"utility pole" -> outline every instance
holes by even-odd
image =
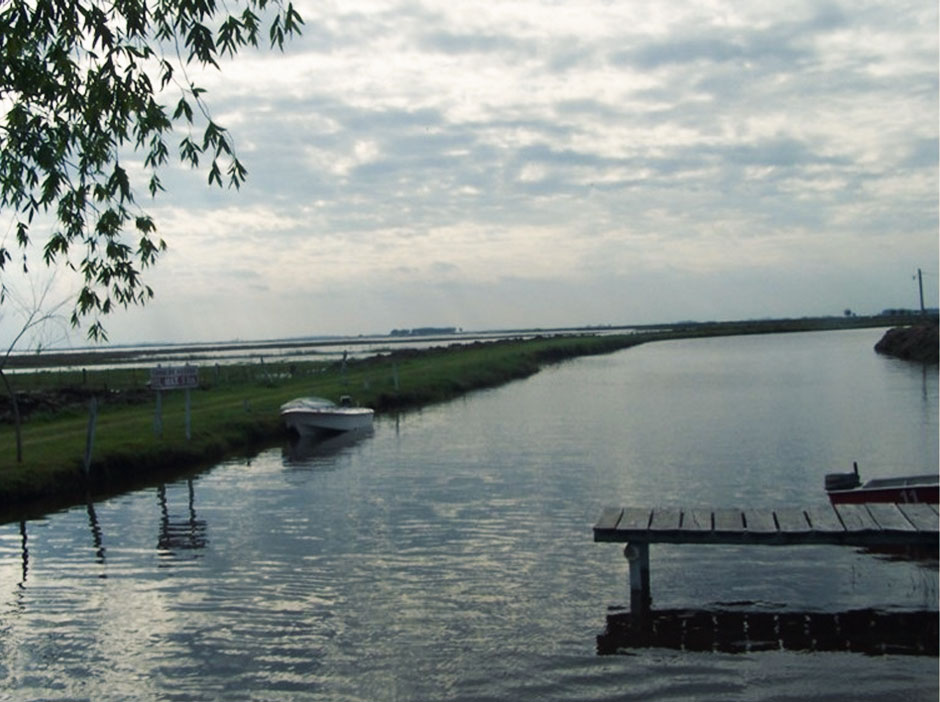
[[[920,309],[922,315],[926,314],[924,303],[923,293],[922,274],[922,270],[918,267],[917,274],[919,289]]]

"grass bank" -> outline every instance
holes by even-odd
[[[630,334],[585,334],[455,345],[418,351],[405,349],[344,364],[323,362],[255,364],[200,369],[200,387],[191,392],[191,439],[185,437],[184,391],[162,393],[162,435],[154,432],[155,400],[145,385],[149,376],[142,370],[117,369],[76,371],[70,378],[40,370],[16,375],[17,388],[35,402],[22,428],[24,462],[16,463],[14,426],[0,424],[0,521],[21,512],[34,512],[86,501],[89,495],[108,494],[169,479],[210,465],[224,458],[246,456],[285,439],[286,434],[278,415],[279,405],[301,395],[319,395],[336,400],[345,393],[381,414],[416,408],[532,375],[545,365],[580,356],[606,353],[655,340],[743,334],[788,332],[853,327],[891,326],[896,320],[880,318],[839,318],[675,325],[669,328],[653,328]],[[90,470],[84,471],[88,416],[85,400],[95,396],[98,408]]]
[[[469,344],[419,351],[407,350],[345,363],[287,363],[200,369],[200,385],[190,396],[191,438],[185,437],[185,391],[162,392],[162,435],[155,435],[155,395],[141,386],[147,381],[144,372],[110,370],[77,372],[69,403],[35,409],[23,424],[23,463],[15,462],[15,431],[9,423],[0,427],[0,512],[46,500],[68,504],[83,501],[88,493],[112,493],[210,465],[224,458],[249,454],[287,437],[277,411],[281,404],[300,395],[317,395],[335,399],[346,394],[380,414],[420,407],[531,375],[546,364],[582,355],[607,353],[645,341],[645,337],[631,335],[557,337]],[[91,463],[87,476],[84,469],[89,414],[82,399],[94,395],[98,404]],[[49,394],[50,379],[38,374],[17,376],[18,386],[34,387],[39,395]]]

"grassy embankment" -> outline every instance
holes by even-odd
[[[286,436],[277,412],[280,404],[299,395],[319,395],[336,400],[345,393],[380,413],[409,409],[453,398],[472,390],[495,386],[536,373],[545,364],[583,355],[604,353],[660,339],[890,325],[895,322],[885,318],[840,319],[694,324],[633,334],[599,336],[581,335],[469,344],[418,351],[402,350],[389,355],[348,362],[344,373],[338,363],[260,364],[201,369],[200,387],[191,394],[191,440],[184,438],[184,392],[163,392],[162,436],[154,436],[154,396],[144,390],[148,375],[141,370],[90,370],[69,380],[45,371],[16,375],[18,390],[70,387],[96,388],[99,405],[90,473],[85,477],[83,467],[88,421],[87,410],[80,403],[32,413],[22,427],[24,462],[16,463],[13,425],[0,425],[0,513],[51,499],[53,504],[64,505],[84,500],[88,492],[114,492],[196,470],[224,458],[247,455]]]
[[[81,402],[52,412],[34,412],[23,425],[23,463],[16,464],[14,428],[8,424],[0,427],[0,512],[17,504],[58,496],[67,504],[84,498],[87,491],[116,491],[208,465],[228,456],[248,455],[287,436],[278,415],[279,404],[300,395],[320,395],[334,400],[347,393],[362,405],[374,407],[379,413],[418,407],[449,399],[475,389],[491,387],[536,373],[544,364],[576,356],[608,352],[640,342],[636,337],[622,335],[562,337],[468,345],[422,351],[405,351],[346,363],[345,373],[338,363],[261,364],[201,369],[199,388],[191,391],[191,440],[185,439],[185,392],[175,391],[162,393],[162,436],[154,433],[155,400],[153,394],[136,392],[129,398],[114,390],[146,383],[147,374],[141,371],[119,370],[77,372],[73,381],[87,388],[100,388],[91,467],[87,479],[83,469],[89,413]],[[20,387],[44,388],[64,380],[47,378],[41,373],[16,376]]]

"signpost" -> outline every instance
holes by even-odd
[[[158,366],[151,369],[150,385],[152,389],[156,391],[156,405],[154,421],[154,434],[159,438],[162,434],[162,390],[185,389],[185,427],[187,440],[191,439],[191,425],[190,418],[191,414],[190,389],[198,386],[198,367],[189,365],[184,366]]]

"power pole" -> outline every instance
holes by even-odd
[[[918,267],[917,274],[919,288],[920,308],[922,315],[926,314],[924,303],[923,293],[922,274],[922,270]]]

